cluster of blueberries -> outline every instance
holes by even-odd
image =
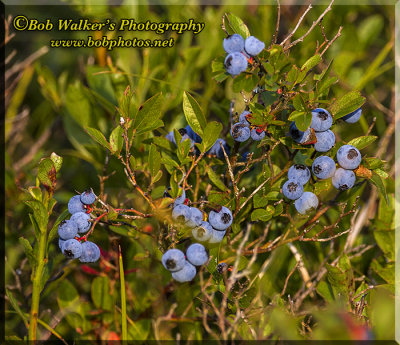
[[[92,205],[95,201],[96,197],[92,190],[86,190],[82,194],[73,196],[68,203],[68,210],[71,215],[70,219],[62,221],[58,226],[59,242],[59,247],[64,255],[69,259],[74,259],[79,258],[80,261],[85,263],[92,262],[96,262],[100,257],[100,249],[95,243],[82,239],[78,235],[78,233],[85,233],[91,228],[90,216],[87,212],[88,206]]]
[[[243,111],[239,117],[239,122],[232,125],[231,130],[231,136],[235,141],[242,142],[247,141],[251,137],[253,140],[258,141],[262,140],[265,136],[265,131],[263,128],[256,126],[251,127],[251,123],[248,120],[249,117],[251,117],[251,113],[248,111]]]
[[[164,267],[172,273],[173,279],[181,283],[186,282],[193,280],[195,276],[197,271],[195,266],[200,266],[205,264],[208,260],[209,256],[207,251],[205,247],[201,244],[197,243],[193,243],[187,248],[186,252],[186,256],[181,250],[177,249],[170,249],[163,254],[162,259],[162,263]]]
[[[326,179],[331,178],[332,183],[335,188],[342,191],[349,189],[353,187],[356,179],[353,170],[357,168],[361,162],[361,154],[357,148],[351,145],[342,145],[337,152],[337,161],[340,167],[336,169],[336,163],[330,156],[319,156],[313,161],[311,169],[314,175],[319,179]],[[333,122],[332,117],[326,109],[318,108],[311,113],[313,117],[310,128],[303,132],[299,131],[292,122],[290,128],[290,134],[296,142],[303,143],[307,142],[314,132],[317,139],[313,146],[317,152],[327,152],[335,145],[335,136],[333,132],[329,130]],[[285,182],[282,188],[283,195],[291,200],[295,200],[295,208],[300,214],[304,214],[311,209],[318,207],[318,198],[313,192],[304,192],[303,186],[308,182],[311,175],[309,170],[305,165],[296,164],[291,167],[288,172],[288,181]],[[350,123],[356,123],[360,118],[362,110],[358,109],[342,118],[347,122]]]
[[[223,40],[223,47],[226,53],[228,54],[225,59],[224,64],[226,71],[230,74],[234,76],[239,74],[247,69],[248,63],[248,59],[259,54],[265,47],[264,43],[253,36],[249,36],[244,40],[242,36],[238,34],[234,34],[229,36]]]

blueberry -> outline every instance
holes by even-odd
[[[211,211],[209,215],[209,219],[208,220],[210,224],[214,229],[222,231],[225,230],[232,224],[233,220],[232,212],[226,207],[222,206],[220,210],[218,211]]]
[[[187,259],[192,265],[196,266],[200,266],[204,264],[208,261],[208,254],[205,248],[202,244],[197,243],[193,243],[195,244],[190,245],[187,250],[186,253]]]
[[[357,168],[361,162],[361,155],[359,150],[355,147],[351,145],[342,145],[337,152],[337,159],[338,163],[342,168],[347,169],[352,169],[352,170]]]
[[[80,197],[80,195],[75,195],[69,200],[68,205],[68,210],[70,214],[73,214],[77,212],[86,212],[86,210],[85,205],[81,202]]]
[[[231,53],[225,58],[224,65],[227,72],[228,73],[234,76],[239,74],[247,69],[248,64],[247,59],[243,54],[238,52],[233,52],[235,53]]]
[[[309,127],[305,132],[301,131],[296,127],[295,122],[292,122],[289,129],[289,133],[290,135],[296,143],[298,143],[302,144],[307,142],[311,136],[311,131]]]
[[[222,274],[228,270],[228,265],[226,263],[222,262],[223,263],[219,263],[216,268],[217,272],[220,274]]]
[[[172,213],[172,218],[176,221],[183,223],[186,223],[190,218],[190,208],[187,206],[183,204],[178,204],[180,205],[174,206]]]
[[[291,200],[295,200],[299,198],[303,193],[303,185],[297,180],[289,179],[289,180],[285,182],[282,188],[282,191],[285,197]]]
[[[72,239],[77,235],[78,231],[78,225],[72,220],[64,220],[59,224],[58,229],[58,233],[61,239],[66,240]]]
[[[224,231],[217,230],[213,229],[211,235],[211,236],[208,241],[210,244],[219,243],[222,241],[226,233],[226,230]]]
[[[239,122],[239,123],[234,124],[231,129],[231,135],[234,140],[239,142],[243,142],[249,139],[250,135],[250,130],[248,126],[244,124]]]
[[[265,136],[265,131],[262,129],[255,127],[257,128],[253,128],[250,133],[251,137],[254,141],[258,141],[262,140]]]
[[[202,142],[202,138],[196,133],[193,130],[190,126],[191,125],[187,125],[185,128],[186,132],[190,139],[191,139],[196,143],[200,143]]]
[[[81,255],[79,259],[80,261],[86,263],[99,261],[98,260],[100,257],[100,250],[98,246],[94,243],[90,241],[87,241],[81,244],[82,251]]]
[[[265,43],[261,41],[253,36],[250,36],[246,38],[244,46],[245,50],[249,55],[254,56],[258,55],[265,47]]]
[[[353,187],[355,182],[355,175],[353,171],[351,170],[347,170],[342,168],[338,168],[332,178],[332,183],[335,188],[344,191]]]
[[[196,268],[192,264],[187,261],[185,261],[185,263],[184,267],[180,270],[172,273],[172,275],[173,279],[181,283],[186,282],[193,280],[196,274]]]
[[[240,114],[239,118],[239,122],[245,124],[246,126],[250,126],[250,122],[247,120],[246,116],[251,114],[252,113],[248,111],[244,111]]]
[[[223,40],[223,47],[226,53],[241,52],[244,48],[245,41],[244,40],[242,36],[238,34],[234,34],[229,36]]]
[[[333,159],[327,156],[320,156],[315,159],[312,165],[312,170],[315,176],[320,179],[325,179],[329,178],[333,176],[336,170],[336,165]]]
[[[96,199],[96,195],[94,194],[92,189],[88,189],[90,190],[85,190],[80,196],[80,200],[83,204],[88,205],[90,205],[94,203]]]
[[[299,164],[295,164],[290,167],[288,171],[288,179],[292,179],[296,180],[302,184],[306,184],[309,180],[311,176],[311,174],[309,170],[305,165]]]
[[[162,263],[166,269],[172,272],[175,272],[180,270],[184,268],[186,261],[184,253],[181,250],[177,249],[170,249],[164,253],[162,257]]]
[[[335,137],[334,133],[330,130],[326,130],[328,131],[321,132],[317,132],[315,133],[317,140],[317,141],[314,145],[314,149],[318,152],[328,152],[335,144]]]
[[[199,226],[203,220],[203,215],[202,211],[197,208],[193,207],[190,207],[189,210],[189,218],[186,222],[185,225],[192,228],[195,227]]]
[[[217,140],[207,153],[209,155],[215,156],[220,159],[222,160],[226,158],[225,157],[222,149],[220,145],[221,142],[223,146],[227,155],[229,156],[230,154],[230,148],[226,141],[220,138],[217,139]]]
[[[180,189],[182,190],[182,194],[178,197],[176,199],[174,203],[174,206],[176,206],[180,204],[183,204],[185,202],[186,198],[186,193],[184,189]]]
[[[317,208],[319,203],[317,196],[314,193],[310,192],[304,192],[300,198],[296,200],[295,201],[295,207],[297,211],[301,214],[306,214],[309,210]]]
[[[62,249],[64,256],[68,258],[69,259],[75,259],[80,257],[82,252],[82,247],[81,243],[77,240],[75,239],[68,239],[63,245]]]
[[[183,142],[185,140],[189,139],[191,143],[191,148],[193,148],[195,144],[195,141],[191,138],[190,137],[185,128],[182,128],[178,130],[181,136],[181,142]],[[171,142],[176,145],[176,139],[175,141],[174,131],[170,131],[165,137]]]
[[[350,113],[349,114],[342,117],[343,120],[348,123],[356,123],[360,118],[362,113],[362,109],[360,108]]]
[[[83,233],[87,232],[90,228],[91,227],[91,223],[88,221],[92,218],[89,215],[89,214],[82,212],[76,212],[78,213],[74,213],[71,217],[70,220],[75,222],[77,224],[78,230],[79,233]]]
[[[317,108],[313,110],[312,111],[312,121],[310,127],[314,129],[317,132],[322,132],[327,130],[332,126],[333,120],[331,114],[326,110],[322,108]]]
[[[63,248],[63,246],[66,241],[67,240],[61,240],[63,239],[59,238],[58,244],[61,251],[63,251],[62,246]]]
[[[211,225],[207,222],[203,220],[199,226],[192,229],[192,234],[194,238],[198,241],[202,241],[203,242],[207,241],[211,237],[213,229]]]

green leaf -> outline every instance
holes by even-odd
[[[166,150],[174,152],[176,148],[176,146],[163,136],[158,136],[160,137],[156,137],[152,138],[152,142],[157,146],[166,149]]]
[[[102,146],[107,149],[110,150],[110,146],[103,134],[98,130],[94,128],[88,127],[84,129],[92,138],[94,140]]]
[[[368,146],[375,141],[378,137],[376,136],[360,136],[349,141],[347,144],[355,147],[360,150]]]
[[[42,192],[40,188],[41,187],[32,187],[32,186],[28,188],[29,193],[30,193],[35,200],[42,201]]]
[[[54,151],[50,156],[50,158],[52,161],[56,170],[58,173],[61,168],[63,162],[63,158],[60,156],[58,156]]]
[[[193,130],[203,138],[203,132],[207,124],[203,113],[199,105],[195,99],[188,93],[184,91],[183,98],[183,110],[187,121]]]
[[[335,298],[334,293],[330,284],[323,280],[318,283],[316,291],[319,294],[328,302],[333,302]]]
[[[296,110],[291,113],[288,119],[291,121],[295,121],[295,124],[298,129],[302,131],[306,131],[309,127],[311,123],[312,119],[312,113],[308,111],[298,111]]]
[[[10,302],[14,309],[18,314],[23,321],[27,329],[28,328],[29,328],[28,320],[26,316],[22,311],[20,308],[17,300],[12,293],[7,287],[6,289],[6,294]]]
[[[39,228],[40,232],[46,232],[47,230],[48,216],[47,211],[44,205],[40,202],[36,200],[33,200],[29,201],[25,201],[25,202],[33,211],[33,216]]]
[[[159,119],[161,115],[161,111],[163,104],[163,97],[161,93],[158,93],[146,101],[139,109],[133,119],[132,127],[138,131],[146,129],[147,132],[155,126],[159,126],[162,121]]]
[[[300,72],[297,77],[296,82],[297,83],[301,83],[307,75],[307,74],[310,70],[321,62],[321,56],[318,54],[310,58],[305,62],[301,68]]]
[[[379,158],[373,157],[366,157],[364,160],[366,168],[373,170],[375,169],[382,168],[383,168],[386,162],[387,161],[380,160]]]
[[[20,237],[19,240],[20,244],[24,247],[24,251],[26,256],[27,257],[32,268],[35,268],[37,263],[36,257],[34,255],[33,249],[29,241],[23,237]]]
[[[251,221],[263,221],[265,222],[270,220],[274,214],[275,210],[275,209],[272,205],[268,205],[266,209],[257,209],[252,212],[251,217]]]
[[[239,34],[245,39],[250,36],[250,32],[248,28],[244,22],[238,17],[233,14],[229,13],[225,15],[227,16],[226,17],[230,26],[234,32]]]
[[[211,167],[207,167],[206,169],[208,176],[213,184],[221,190],[226,192],[227,188],[216,173],[215,173]]]
[[[80,83],[76,84],[70,84],[68,87],[65,98],[65,104],[68,112],[80,126],[85,127],[89,126],[91,122],[92,107],[89,99],[86,92],[82,85]]]
[[[57,301],[61,310],[68,308],[68,312],[76,311],[80,305],[79,296],[79,295],[75,287],[72,283],[67,280],[62,280],[60,284],[57,289]]]
[[[365,97],[361,96],[360,91],[351,91],[343,96],[332,105],[330,109],[331,113],[336,120],[356,110],[362,106],[365,102]]]
[[[150,173],[152,177],[155,177],[159,171],[161,166],[161,155],[157,150],[155,145],[151,144],[149,152],[148,162],[149,162]]]
[[[109,278],[106,276],[99,276],[94,279],[91,286],[91,294],[94,305],[99,309],[111,311],[113,306],[112,296],[110,295],[109,286]]]
[[[242,91],[243,90],[247,92],[251,92],[256,86],[259,80],[257,76],[258,75],[252,74],[241,73],[241,74],[234,78],[232,88],[234,92],[238,93]]]
[[[385,187],[382,180],[380,176],[373,171],[372,174],[372,178],[371,176],[370,180],[377,188],[380,193],[384,198],[387,204],[388,204],[388,198]]]
[[[202,149],[202,152],[205,152],[212,147],[217,140],[222,130],[222,124],[218,122],[212,121],[206,125],[203,136],[202,137],[203,140],[201,145]]]
[[[119,156],[123,146],[123,129],[121,126],[117,126],[112,132],[109,137],[110,143],[111,152],[116,155]]]
[[[39,163],[38,169],[37,176],[40,182],[47,188],[51,190],[53,190],[55,186],[56,182],[56,169],[54,165],[52,160],[49,158],[43,158]]]
[[[338,297],[342,300],[346,301],[348,300],[349,292],[348,286],[346,282],[346,273],[344,272],[338,267],[327,264],[325,266],[327,270],[327,275],[329,283],[331,284],[334,290],[334,295]]]
[[[395,240],[395,231],[391,230],[375,230],[373,233],[375,239],[377,244],[384,254],[387,259],[391,261],[395,261],[395,250],[394,246]]]

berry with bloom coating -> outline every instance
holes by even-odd
[[[289,180],[285,182],[282,188],[282,192],[286,198],[290,199],[291,200],[295,200],[299,198],[303,193],[303,186],[298,180],[290,179]]]
[[[314,129],[317,132],[322,132],[327,130],[332,126],[333,120],[331,114],[326,110],[322,108],[317,108],[313,110],[312,111],[312,121],[310,127]]]
[[[190,207],[189,210],[189,218],[185,225],[192,228],[195,227],[199,226],[203,220],[203,215],[202,211],[197,208],[194,207]]]
[[[244,48],[245,41],[244,40],[242,36],[238,34],[234,34],[229,36],[223,40],[223,47],[226,53],[241,52]]]
[[[232,224],[233,220],[232,212],[226,207],[222,206],[220,210],[218,211],[211,211],[209,215],[209,219],[208,220],[210,224],[214,229],[222,231],[225,230]]]
[[[295,122],[292,122],[289,129],[289,133],[290,135],[296,143],[304,144],[305,143],[309,140],[312,134],[311,130],[309,127],[305,132],[301,131],[296,127]]]
[[[63,239],[59,238],[58,244],[61,251],[63,251],[62,248],[63,244],[67,241],[65,240],[61,240]]]
[[[238,52],[233,52],[235,53],[231,53],[225,58],[224,65],[227,72],[228,73],[234,76],[239,74],[247,69],[248,64],[247,59],[243,54]]]
[[[263,129],[259,128],[253,128],[250,133],[251,137],[254,141],[261,141],[265,136],[265,131]]]
[[[309,210],[317,208],[319,203],[317,196],[314,193],[310,192],[304,192],[300,198],[296,200],[295,201],[295,207],[297,211],[301,214],[306,214]]]
[[[329,178],[333,176],[336,170],[336,165],[333,159],[327,156],[320,156],[315,159],[312,165],[312,170],[315,176],[320,179],[325,179]]]
[[[220,145],[221,142],[223,146],[225,151],[228,156],[230,155],[230,148],[229,146],[224,139],[218,138],[217,140],[207,153],[208,155],[212,155],[217,157],[218,158],[223,160],[224,158],[224,154],[222,149]]]
[[[86,210],[85,205],[81,202],[80,197],[80,195],[75,195],[69,200],[68,205],[68,210],[70,214],[73,214],[77,212],[86,212]]]
[[[235,124],[234,124],[231,129],[231,135],[234,140],[239,142],[243,142],[249,139],[250,135],[250,130],[248,126],[240,122]]]
[[[74,213],[71,217],[70,220],[75,222],[77,225],[79,234],[80,233],[84,233],[88,231],[90,229],[91,223],[89,222],[90,218],[89,214],[82,212],[76,212],[78,213]]]
[[[208,241],[210,244],[219,243],[222,241],[226,233],[226,230],[224,231],[217,230],[213,229],[211,235],[211,236]]]
[[[288,179],[292,179],[296,180],[302,184],[306,184],[309,180],[311,176],[311,174],[309,170],[305,165],[299,164],[295,164],[290,167],[288,171]]]
[[[179,204],[173,208],[172,214],[172,218],[176,221],[183,223],[187,222],[190,218],[190,208],[187,206],[183,204]]]
[[[83,204],[88,205],[90,205],[94,203],[96,199],[96,195],[94,194],[92,189],[88,189],[90,190],[85,190],[80,196],[80,200]]]
[[[190,125],[187,125],[185,128],[187,134],[191,139],[195,141],[195,143],[200,143],[202,142],[202,138],[196,133],[193,130]]]
[[[251,114],[252,113],[248,111],[244,111],[240,114],[239,118],[239,122],[245,124],[246,126],[250,126],[250,122],[247,120],[246,116]]]
[[[244,44],[244,48],[247,53],[252,56],[255,56],[259,54],[265,47],[265,43],[253,36],[248,36],[250,37],[247,37]]]
[[[181,142],[183,142],[185,140],[189,139],[191,143],[191,148],[193,148],[195,144],[195,141],[190,137],[185,128],[182,128],[178,130],[178,131],[181,136]],[[175,141],[174,131],[170,131],[165,137],[171,142],[176,145],[176,139]]]
[[[181,283],[186,282],[193,280],[196,274],[196,268],[192,264],[187,261],[185,261],[185,263],[184,267],[180,270],[172,273],[172,275],[173,279]]]
[[[68,239],[63,245],[62,249],[63,255],[69,259],[75,259],[80,257],[82,252],[82,246],[80,242],[75,239]]]
[[[82,252],[80,257],[79,260],[84,263],[95,262],[100,258],[100,250],[98,246],[94,243],[90,241],[87,241],[81,244]]]
[[[314,145],[315,150],[318,152],[328,152],[335,144],[335,137],[334,133],[330,130],[326,130],[328,131],[321,132],[317,132],[315,133],[317,140],[317,141]]]
[[[339,191],[344,191],[353,187],[355,182],[355,175],[353,171],[351,170],[347,170],[342,168],[338,168],[332,178],[332,183],[335,188],[341,190]]]
[[[205,242],[205,241],[209,240],[212,234],[213,229],[209,222],[204,221],[203,220],[199,226],[192,229],[192,234],[195,239],[199,241]]]
[[[183,204],[185,202],[186,198],[186,193],[184,189],[180,189],[182,190],[182,192],[181,196],[177,197],[174,203],[174,205],[175,207],[180,204]]]
[[[349,114],[342,117],[343,120],[348,123],[356,123],[360,118],[362,113],[362,109],[360,108],[350,113]]]
[[[347,169],[352,169],[352,170],[357,168],[361,162],[361,155],[359,150],[355,147],[351,145],[344,145],[339,148],[339,149],[337,153],[337,159],[338,163],[342,168]]]
[[[187,259],[191,264],[196,266],[200,266],[204,264],[208,261],[208,254],[205,248],[202,244],[197,243],[193,243],[195,244],[190,245],[187,250],[186,253]]]
[[[166,269],[172,272],[175,272],[181,270],[185,265],[186,261],[184,253],[181,250],[177,249],[170,249],[164,253],[162,257],[162,263]]]
[[[58,229],[58,233],[61,239],[66,240],[72,239],[77,235],[78,231],[78,225],[72,220],[64,220],[59,224]]]

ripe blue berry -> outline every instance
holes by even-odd
[[[249,55],[254,56],[258,55],[265,47],[265,43],[261,41],[253,36],[250,36],[246,38],[244,46],[245,50]]]
[[[202,221],[203,221],[203,215],[202,211],[197,208],[193,207],[190,207],[189,210],[189,218],[186,223],[187,226],[192,228],[195,227],[200,226]]]
[[[309,210],[317,208],[319,203],[317,196],[314,193],[310,192],[304,192],[300,198],[296,200],[295,201],[295,207],[297,211],[301,214],[306,214]]]
[[[230,148],[226,141],[220,138],[217,139],[217,140],[207,153],[209,155],[215,156],[218,158],[223,160],[225,158],[224,155],[223,151],[220,145],[221,142],[223,146],[227,155],[229,156],[230,154]]]
[[[355,182],[355,175],[353,171],[351,170],[347,170],[342,168],[338,168],[332,178],[332,183],[335,188],[341,191],[344,191],[353,187]]]
[[[175,272],[180,270],[184,268],[186,261],[184,253],[181,250],[177,249],[170,249],[164,253],[162,257],[162,263],[166,269],[172,272]]]
[[[250,126],[250,122],[247,120],[246,116],[251,114],[252,113],[248,111],[244,111],[240,114],[239,118],[239,122],[245,124],[246,126]]]
[[[331,114],[326,110],[322,108],[317,108],[313,110],[312,111],[312,121],[310,127],[314,129],[317,132],[322,132],[327,130],[332,126],[333,120]]]
[[[177,131],[180,133],[181,137],[181,142],[183,142],[185,140],[189,139],[191,143],[191,148],[193,148],[195,144],[195,142],[188,134],[185,128],[182,128]],[[176,139],[175,141],[174,131],[170,131],[165,137],[171,142],[176,145]]]
[[[344,145],[339,148],[339,149],[337,153],[337,159],[338,163],[342,168],[347,169],[356,169],[359,165],[361,162],[362,157],[358,149],[355,147],[351,145]]]
[[[172,213],[172,217],[174,220],[179,222],[182,223],[182,224],[187,222],[190,218],[190,208],[187,206],[183,204],[178,204],[180,205],[174,206]]]
[[[84,233],[88,231],[90,229],[91,223],[89,222],[90,218],[89,214],[82,212],[76,212],[78,213],[74,213],[71,217],[70,220],[75,222],[77,225],[79,234],[80,233]]]
[[[315,159],[312,165],[312,170],[315,176],[320,179],[325,179],[329,178],[333,176],[336,170],[336,165],[333,159],[327,156],[320,156]]]
[[[214,229],[222,231],[225,230],[232,224],[233,220],[232,212],[226,207],[222,206],[220,210],[216,211],[211,211],[209,215],[209,219],[208,220],[210,224]]]
[[[84,191],[80,196],[80,200],[83,204],[88,205],[90,205],[94,203],[96,199],[96,195],[93,193],[92,189],[91,189]]]
[[[328,152],[335,144],[335,137],[334,133],[330,130],[326,130],[328,131],[321,132],[317,132],[315,133],[317,140],[317,141],[314,145],[315,150],[318,152]]]
[[[77,212],[86,212],[86,210],[85,205],[81,202],[80,197],[80,195],[75,195],[69,200],[68,205],[68,210],[70,214],[73,214]]]
[[[61,239],[66,240],[72,239],[77,235],[78,231],[78,227],[76,223],[72,220],[64,220],[59,224],[58,229],[58,233]]]
[[[59,238],[58,244],[61,251],[63,251],[62,248],[64,244],[66,241],[67,240],[61,240],[63,239]]]
[[[211,225],[208,222],[204,221],[203,220],[199,226],[192,229],[192,234],[194,238],[198,241],[200,241],[204,242],[210,239],[213,229]]]
[[[82,246],[80,242],[75,239],[68,239],[68,241],[67,239],[63,245],[62,250],[62,251],[65,257],[69,259],[75,259],[80,257],[82,252]]]
[[[226,230],[224,231],[217,230],[213,229],[210,237],[208,241],[210,244],[219,243],[222,241],[226,233]]]
[[[310,138],[312,134],[312,133],[309,127],[305,132],[301,131],[296,127],[295,122],[292,122],[289,129],[289,133],[290,135],[296,143],[298,143],[302,144],[307,142]]]
[[[181,283],[186,282],[193,280],[196,274],[196,268],[192,264],[187,261],[186,260],[184,267],[180,270],[172,273],[172,275],[173,279]]]
[[[239,142],[243,142],[249,139],[250,135],[250,130],[248,126],[244,124],[239,122],[239,123],[234,124],[231,129],[231,135],[234,140]]]
[[[180,189],[182,190],[182,194],[178,197],[176,199],[174,203],[174,206],[176,206],[180,204],[183,204],[185,202],[186,198],[186,193],[184,189]]]
[[[223,47],[226,53],[241,52],[244,48],[245,41],[244,40],[242,36],[238,34],[234,34],[230,36],[229,36],[223,40]]]
[[[290,199],[291,200],[295,200],[299,198],[303,193],[303,185],[297,180],[289,179],[289,180],[285,182],[282,188],[282,192],[286,198]]]
[[[186,131],[188,136],[196,143],[200,143],[202,142],[202,138],[196,133],[193,130],[190,126],[191,125],[187,125],[185,128]]]
[[[100,250],[98,246],[94,243],[90,241],[87,241],[81,244],[82,252],[80,257],[79,260],[84,263],[95,262],[100,258]]]
[[[362,109],[360,108],[356,110],[341,118],[346,122],[349,123],[356,123],[360,118],[362,113]]]
[[[309,170],[305,165],[299,164],[295,164],[290,167],[288,171],[288,179],[293,180],[291,179],[296,180],[302,184],[302,185],[306,184],[309,180],[311,176],[311,174]]]
[[[234,76],[239,74],[247,69],[248,64],[247,59],[243,54],[238,52],[233,52],[235,53],[231,53],[225,58],[224,65],[227,72],[228,73]]]
[[[205,248],[202,244],[197,243],[193,243],[195,244],[190,245],[187,250],[186,253],[187,259],[192,265],[196,266],[200,266],[204,264],[208,261],[208,254]]]
[[[265,136],[265,131],[263,129],[257,128],[253,128],[250,133],[251,137],[254,141],[261,141]]]

